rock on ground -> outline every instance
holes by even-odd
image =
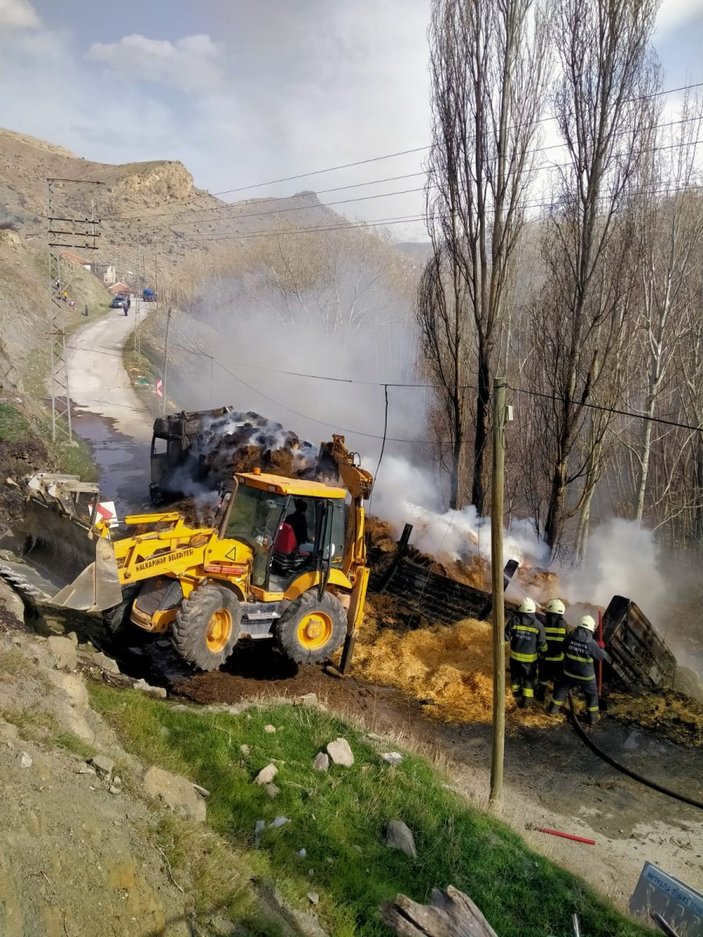
[[[75,670],[77,665],[77,645],[75,641],[67,637],[53,635],[48,638],[47,644],[55,666],[57,669],[71,672]]]
[[[328,755],[324,752],[319,752],[313,761],[312,766],[314,770],[321,772],[327,772],[329,769],[330,760]]]
[[[203,798],[198,794],[190,781],[182,776],[178,776],[157,767],[150,767],[144,775],[144,789],[146,794],[159,799],[168,807],[175,812],[200,822],[205,822],[207,809]]]
[[[354,763],[354,756],[350,746],[347,740],[343,738],[337,738],[326,746],[329,756],[333,763],[346,767],[351,767]]]
[[[262,785],[270,784],[274,779],[278,773],[278,769],[274,764],[270,763],[259,772],[255,779],[255,783]]]
[[[389,821],[386,828],[386,844],[391,848],[398,849],[406,855],[412,858],[417,858],[417,852],[412,832],[406,824],[401,820],[394,819]]]

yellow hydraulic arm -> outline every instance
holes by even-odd
[[[344,436],[335,434],[331,442],[322,444],[320,455],[320,462],[331,459],[336,466],[344,485],[350,493],[352,500],[352,522],[348,539],[348,548],[345,555],[344,570],[353,584],[347,619],[347,631],[340,666],[341,673],[345,673],[351,661],[357,631],[362,619],[370,571],[366,562],[365,523],[365,513],[363,501],[368,499],[372,493],[374,480],[372,474],[356,464],[352,453],[346,448]]]

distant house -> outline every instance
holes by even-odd
[[[116,283],[117,279],[115,264],[91,263],[91,270],[96,277],[102,280],[105,286],[109,287]]]
[[[131,287],[124,283],[119,281],[108,287],[110,293],[114,295],[122,293],[127,294],[131,294]]]
[[[78,255],[66,250],[62,250],[60,255],[61,259],[74,265],[82,267],[90,272],[92,266],[90,261]]]

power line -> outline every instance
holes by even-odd
[[[347,221],[340,218],[340,222],[332,225],[318,225],[305,228],[298,228],[282,231],[266,231],[240,234],[223,231],[201,236],[192,233],[188,235],[173,231],[171,236],[163,240],[177,240],[182,243],[239,240],[285,236],[295,236],[301,234],[340,230],[350,230],[354,228],[370,228],[425,220],[425,214],[413,216],[404,216],[371,222],[364,221],[358,222]],[[637,190],[632,194],[665,195],[673,195],[679,192],[692,192],[702,189],[703,185],[688,185],[675,187],[667,186],[657,189],[645,189]],[[522,209],[550,208],[559,202],[556,198],[523,204]],[[602,201],[611,197],[613,193],[604,193],[597,198]],[[279,214],[279,211],[260,213],[262,214]],[[255,213],[244,217],[258,217],[259,213]],[[703,144],[703,138],[694,142]],[[489,208],[486,213],[491,214],[493,210]],[[352,198],[349,202],[359,201]]]
[[[579,407],[595,410],[642,420],[648,422],[671,426],[697,432],[703,432],[703,426],[696,426],[664,418],[651,416],[633,411],[629,411],[613,407],[609,407],[592,403],[578,403]],[[532,391],[508,385],[513,392],[527,396],[537,397],[567,403],[568,399],[558,395]]]
[[[179,227],[194,224],[212,224],[222,221],[226,224],[238,223],[247,218],[255,218],[301,211],[325,208],[405,194],[412,194],[427,190],[425,186],[417,188],[357,197],[348,199],[310,205],[271,209],[263,211],[240,213],[231,218],[223,219],[195,219],[177,223]],[[689,142],[643,148],[641,152],[651,153],[697,145],[703,143],[703,137]],[[548,166],[538,167],[542,171],[551,171],[562,168],[570,168],[574,164],[570,162]],[[540,207],[553,202],[526,204],[524,208]],[[214,209],[202,209],[205,211],[230,209],[238,206],[224,206]],[[174,228],[173,237],[182,237]],[[675,190],[695,188],[695,186],[685,186]],[[600,198],[607,199],[609,195],[605,194]],[[190,212],[183,212],[172,217],[183,214],[190,214]],[[660,191],[672,191],[670,187]],[[214,233],[226,234],[226,231]],[[285,198],[294,198],[297,196],[290,196]],[[354,188],[355,186],[343,187]],[[489,208],[487,212],[493,211]]]
[[[292,371],[237,362],[229,362],[236,367],[244,366],[256,370],[261,370],[282,375],[322,381],[380,387],[384,388],[387,403],[387,388],[405,388],[438,389],[442,388],[467,390],[476,388],[474,384],[449,385],[438,384],[383,381],[371,381]],[[594,404],[585,403],[580,405],[587,408],[697,432],[703,432],[703,427],[617,408]],[[244,381],[227,368],[221,361],[211,354],[180,345],[179,348],[194,355],[204,355],[249,389],[276,404],[305,419],[313,419],[306,415],[293,410],[280,402],[268,397],[256,388]],[[556,395],[533,391],[508,384],[509,389],[519,394],[566,402],[566,398]],[[365,433],[357,430],[344,430],[359,435],[399,442],[431,442],[426,440],[405,440]],[[333,425],[322,421],[313,420],[329,426]]]
[[[305,205],[259,212],[241,213],[242,202],[236,202],[215,206],[194,208],[177,211],[170,210],[149,216],[146,221],[148,227],[158,218],[175,218],[197,214],[221,212],[234,213],[233,221],[238,221],[243,218],[293,211],[300,211],[325,207],[329,205],[346,204],[340,201],[313,205]],[[320,190],[314,194],[319,195],[422,176],[427,176],[426,172],[421,171]],[[570,168],[572,162],[556,164],[545,163],[524,170],[525,175],[543,172],[552,172],[561,168]],[[657,145],[647,148],[643,148],[641,152],[654,152],[697,144],[702,141],[687,141],[664,146]],[[670,127],[702,120],[698,115],[660,124],[660,128]],[[565,148],[566,143],[558,143],[527,150],[530,154]],[[300,193],[281,197],[270,196],[265,199],[278,202],[301,197]],[[207,218],[202,221],[196,219],[180,222],[181,225],[188,224],[211,223],[220,219]],[[384,193],[373,196],[360,197],[359,200],[384,197]],[[120,220],[129,216],[115,215],[106,220]],[[424,187],[414,190],[407,190],[399,194],[407,194],[411,192],[424,191]],[[616,136],[624,135],[630,131],[622,130]],[[398,193],[387,193],[393,195]]]
[[[218,191],[213,193],[208,193],[213,197],[261,188],[267,186],[309,177],[395,158],[405,155],[422,152],[431,149],[432,144],[416,147],[346,163],[257,183]],[[638,100],[646,100],[703,87],[703,81],[680,86],[675,88],[663,89],[652,94],[630,99],[623,103],[631,103]],[[143,216],[144,210],[135,210],[131,212],[118,216],[123,219],[137,215]],[[546,115],[535,122],[540,123],[558,120],[555,115]],[[190,195],[183,199],[174,201],[186,202],[194,197]],[[564,144],[560,144],[540,149],[552,149]]]

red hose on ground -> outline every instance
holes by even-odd
[[[548,828],[536,827],[537,831],[574,841],[591,845],[596,845],[596,841],[592,839]]]

